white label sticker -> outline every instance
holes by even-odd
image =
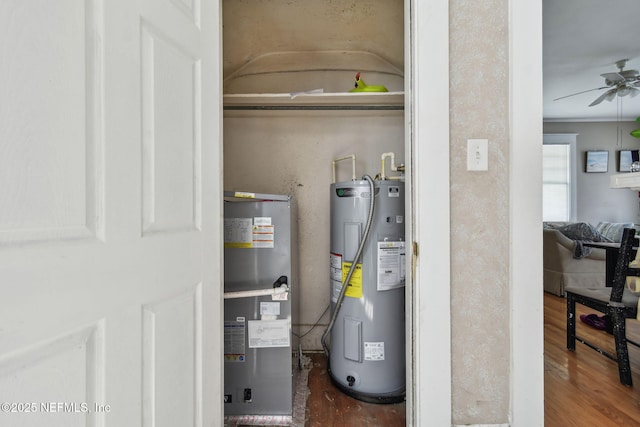
[[[235,322],[233,321],[224,321],[224,361],[232,363],[241,363],[245,361],[245,325],[244,318],[238,317]]]
[[[367,361],[381,361],[385,360],[385,355],[384,342],[364,342],[364,359]]]
[[[262,320],[248,321],[248,336],[249,348],[285,347],[290,347],[290,323],[289,319],[282,319],[280,320]]]
[[[263,315],[280,315],[280,303],[278,302],[261,302],[260,305],[260,314]]]
[[[272,295],[272,301],[287,301],[288,299],[289,292],[287,291],[288,292],[284,292]]]
[[[259,225],[272,225],[272,221],[271,217],[254,217],[254,225],[258,226]]]
[[[330,253],[330,277],[332,294],[331,298],[334,303],[336,303],[340,294],[342,286],[342,255],[333,253]]]
[[[252,218],[224,218],[224,239],[225,247],[240,247],[247,248],[252,246]]]
[[[252,242],[254,248],[274,248],[274,225],[253,225],[253,231]]]
[[[406,259],[405,242],[378,242],[378,270],[377,291],[383,291],[397,288],[405,285],[406,269],[405,263]]]

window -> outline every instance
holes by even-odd
[[[543,221],[575,221],[576,195],[575,143],[577,134],[545,134],[543,144]]]

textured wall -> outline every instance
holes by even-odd
[[[451,194],[452,264],[452,374],[453,424],[504,424],[508,421],[510,384],[509,267],[509,211],[508,188],[509,171],[508,132],[508,95],[509,91],[508,56],[508,2],[504,0],[487,0],[483,1],[451,0],[450,5],[450,60]],[[470,138],[485,138],[489,140],[489,172],[466,172],[466,140]]]

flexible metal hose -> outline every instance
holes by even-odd
[[[326,340],[334,326],[336,320],[344,299],[348,283],[349,283],[363,250],[369,234],[373,218],[375,203],[375,188],[374,183],[371,177],[366,174],[363,178],[368,181],[370,189],[370,203],[367,221],[362,239],[348,273],[343,283],[339,296],[337,300],[335,309],[326,330],[322,335],[321,342],[326,356],[329,357],[329,348],[326,342]]]

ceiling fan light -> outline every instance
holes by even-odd
[[[629,95],[631,91],[629,88],[625,87],[620,89],[619,88],[618,92],[617,92],[619,96],[623,97]]]

